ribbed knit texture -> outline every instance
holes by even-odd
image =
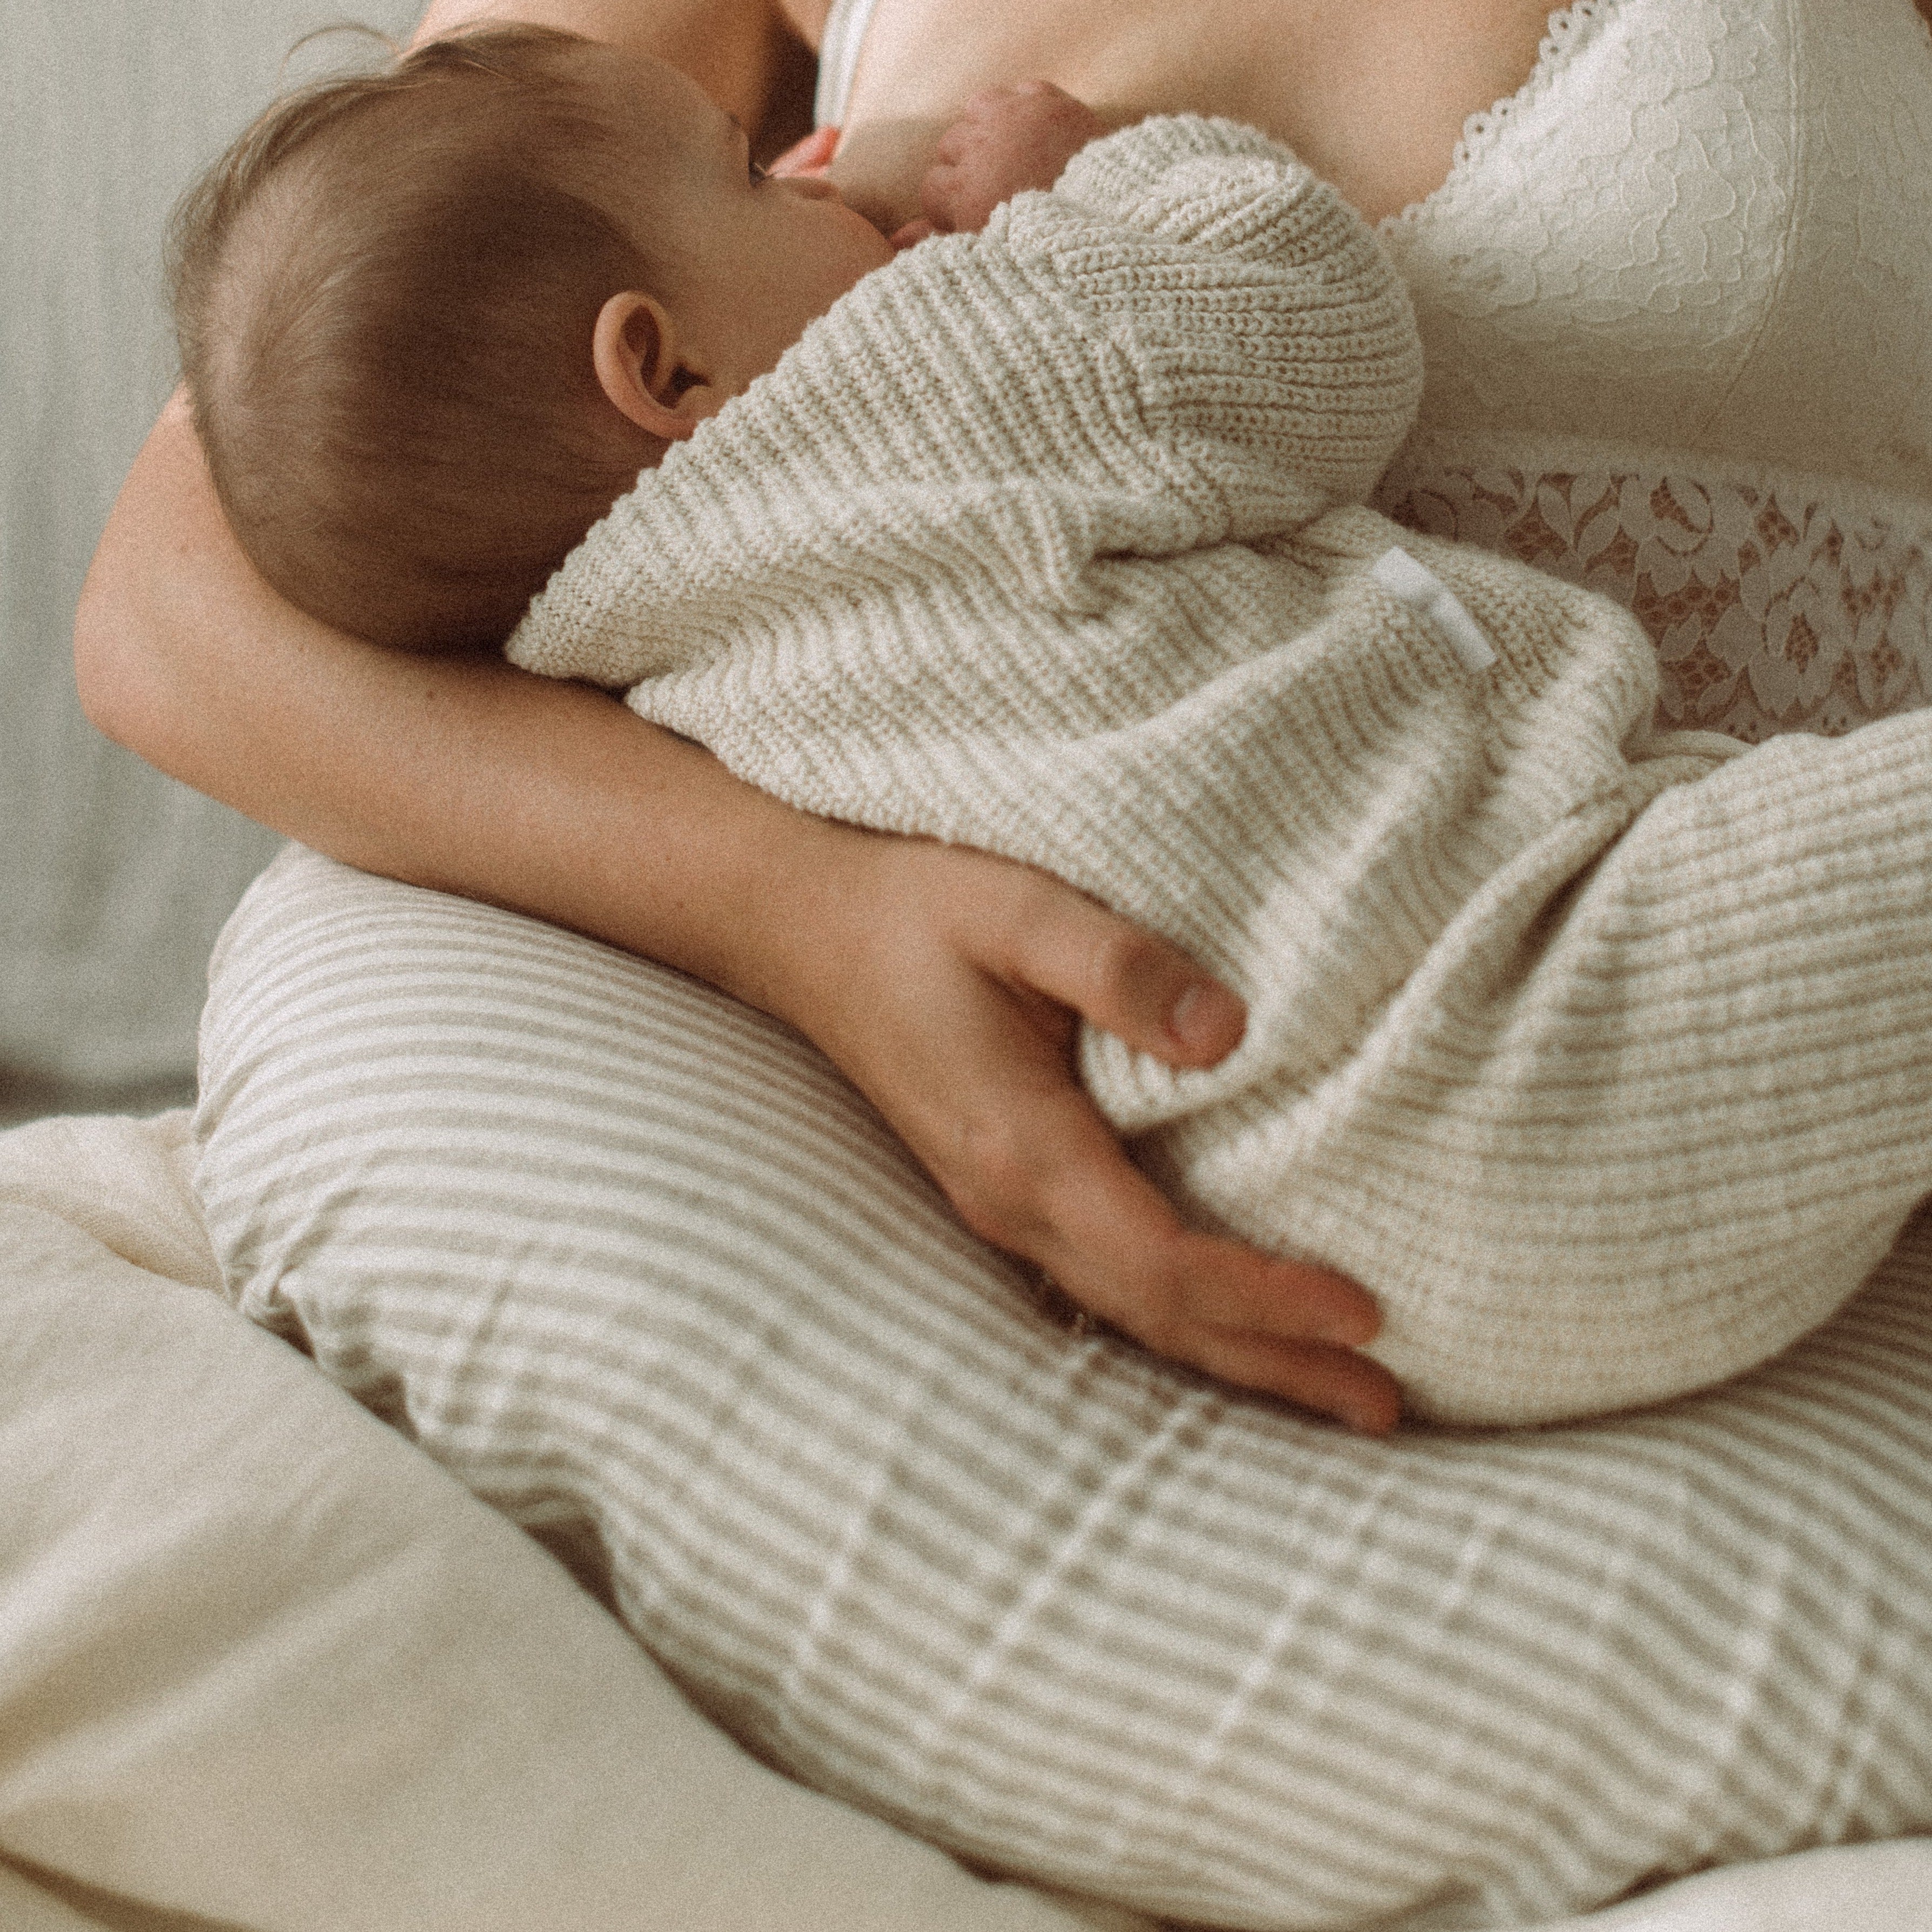
[[[510,649],[530,668],[626,686],[640,712],[711,746],[735,772],[796,805],[848,821],[965,843],[1045,866],[1180,944],[1250,1001],[1246,1040],[1220,1068],[1180,1076],[1090,1034],[1082,1067],[1094,1096],[1158,1177],[1208,1223],[1354,1275],[1382,1302],[1386,1360],[1423,1416],[1482,1423],[1545,1422],[1661,1399],[1760,1361],[1826,1317],[1876,1264],[1927,1184],[1932,1112],[1932,824],[1925,779],[1932,721],[1902,718],[1838,743],[1784,741],[1744,756],[1709,738],[1643,739],[1656,688],[1651,646],[1618,607],[1510,562],[1415,537],[1359,506],[1403,436],[1420,386],[1414,328],[1396,276],[1352,212],[1289,154],[1250,130],[1184,117],[1148,122],[1089,148],[1051,194],[1020,196],[980,236],[930,242],[863,283],[759,382],[620,502],[539,598]],[[1370,569],[1398,541],[1454,590],[1499,655],[1480,674]]]

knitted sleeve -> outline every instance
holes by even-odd
[[[1091,145],[1072,160],[1050,196],[1022,195],[995,218],[988,232],[1020,259],[1042,260],[1056,282],[1134,350],[1160,440],[1184,446],[1210,440],[1234,461],[1252,454],[1292,467],[1319,494],[1316,508],[1365,500],[1406,435],[1421,394],[1420,342],[1405,286],[1367,226],[1337,193],[1287,149],[1256,130],[1227,121],[1182,115],[1149,119]]]
[[[1286,149],[1232,123],[1177,116],[1146,122],[1092,145],[1050,193],[1027,193],[998,212],[983,235],[936,237],[868,277],[809,328],[780,364],[644,476],[560,570],[509,644],[512,660],[541,673],[624,686],[746,652],[754,639],[855,594],[889,603],[907,579],[978,576],[996,558],[1000,593],[1036,608],[1077,614],[1093,604],[1096,561],[1122,555],[1164,558],[1291,533],[1331,502],[1364,494],[1406,432],[1420,386],[1419,348],[1402,284],[1362,222]]]

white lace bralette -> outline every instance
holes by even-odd
[[[1792,728],[1833,732],[1932,700],[1932,33],[1908,0],[1580,0],[1552,16],[1534,74],[1518,94],[1471,119],[1443,186],[1378,230],[1412,290],[1425,352],[1426,388],[1416,429],[1377,494],[1377,506],[1409,525],[1504,551],[1617,598],[1642,620],[1660,652],[1662,722],[1724,730],[1751,741]],[[834,0],[821,54],[818,118],[839,121],[874,0]]]
[[[1402,522],[1499,549],[1611,595],[1635,610],[1660,649],[1663,720],[1758,739],[1790,728],[1835,731],[1932,700],[1932,34],[1908,0],[1583,0],[1552,16],[1535,74],[1516,96],[1472,120],[1444,186],[1380,230],[1414,294],[1425,349],[1426,392],[1415,431],[1378,492],[1378,505]]]

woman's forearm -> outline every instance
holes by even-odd
[[[103,538],[76,616],[76,671],[83,706],[98,728],[179,779],[308,844],[361,868],[526,910],[674,964],[768,1006],[774,989],[760,982],[759,925],[742,916],[747,904],[776,910],[786,882],[806,876],[855,836],[796,814],[730,777],[706,752],[650,727],[602,693],[525,675],[500,662],[415,658],[379,650],[314,622],[283,602],[253,572],[224,520],[184,406],[178,398],[161,418],[130,474]]]

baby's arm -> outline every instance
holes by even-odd
[[[1086,302],[1106,326],[1133,331],[1154,382],[1150,424],[1164,441],[1202,449],[1212,466],[1255,465],[1311,486],[1300,513],[1366,498],[1407,434],[1421,392],[1420,346],[1406,288],[1370,230],[1340,194],[1286,148],[1253,128],[1194,116],[1160,117],[1110,135],[1098,117],[1055,86],[1034,81],[980,94],[946,132],[921,186],[925,218],[893,238],[902,247],[936,232],[981,230],[998,208],[1028,189],[1058,189],[1052,202],[1016,207],[1000,238],[1014,254],[1044,259],[1048,275]]]
[[[1048,200],[1016,204],[1008,223],[1009,246],[1040,249],[1112,332],[1137,340],[1154,433],[1184,448],[1192,444],[1214,473],[1247,472],[1243,494],[1290,472],[1308,489],[1308,511],[1365,501],[1411,428],[1423,387],[1420,342],[1406,286],[1372,232],[1340,195],[1286,148],[1256,130],[1226,121],[1174,116],[1148,121],[1088,146],[1070,161]],[[1141,238],[1139,254],[1115,262],[1096,244],[1109,226]]]

